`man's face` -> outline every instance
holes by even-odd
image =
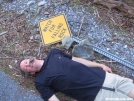
[[[24,60],[20,63],[20,67],[22,71],[32,73],[30,74],[35,74],[36,70],[35,62],[35,58],[31,61],[30,59],[26,59]]]

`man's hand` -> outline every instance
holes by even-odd
[[[107,66],[102,64],[101,68],[105,71],[111,73],[112,73],[112,72],[111,68],[107,67]]]
[[[56,97],[55,93],[51,98],[48,99],[48,101],[61,101]]]

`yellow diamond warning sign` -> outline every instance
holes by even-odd
[[[71,33],[67,22],[66,18],[64,14],[60,14],[60,15],[53,16],[53,17],[43,20],[42,19],[39,23],[40,31],[42,38],[43,43],[46,44],[51,44],[61,41],[67,34],[70,38],[71,37]]]

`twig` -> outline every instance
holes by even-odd
[[[15,44],[17,43],[15,42],[16,43],[12,43],[7,46],[7,48],[9,48]]]
[[[0,53],[1,53],[4,47],[4,46],[5,45],[1,46]]]
[[[98,18],[100,18],[97,8],[96,11]]]
[[[5,32],[0,33],[0,36],[5,34],[9,31],[5,31]]]
[[[41,55],[40,54],[40,50],[42,45],[41,42],[39,47],[37,56]]]
[[[101,18],[100,21],[99,20],[97,24],[99,24],[102,20]]]
[[[114,20],[112,16],[108,13],[108,15],[113,23],[115,24],[113,25],[117,25],[117,24]]]
[[[0,57],[0,59],[13,59],[13,57]]]
[[[115,61],[111,61],[101,60],[97,60],[95,61],[102,62],[109,62],[107,63],[117,62]]]
[[[79,36],[82,26],[84,21],[85,15],[84,15],[82,19],[82,20],[79,31],[77,37]]]
[[[111,16],[111,20],[113,21],[114,25],[118,25],[117,24]]]
[[[114,25],[118,25],[121,31],[123,29],[114,21],[113,17],[109,18],[113,21]]]
[[[121,31],[122,29],[114,20],[112,16],[108,13],[108,15],[113,23],[115,24],[113,25],[117,25],[120,29]]]

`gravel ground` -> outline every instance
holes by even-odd
[[[105,25],[101,24],[95,20],[95,17],[88,12],[86,12],[86,7],[84,7],[84,6],[80,8],[77,6],[71,7],[66,5],[71,0],[64,0],[62,1],[66,1],[62,4],[60,2],[61,0],[55,0],[55,3],[50,0],[36,0],[38,1],[30,0],[32,1],[26,0],[13,0],[13,2],[11,3],[5,3],[1,6],[7,11],[12,10],[18,13],[19,14],[25,14],[27,19],[29,22],[29,24],[37,26],[39,20],[44,19],[56,14],[65,13],[69,24],[70,26],[71,31],[73,35],[77,35],[77,34],[79,31],[81,23],[81,21],[85,14],[85,18],[81,30],[79,38],[89,37],[91,41],[91,43],[103,49],[115,54],[121,58],[129,61],[133,63],[134,63],[134,48],[127,45],[126,42],[129,42],[129,44],[134,44],[134,38],[128,37],[130,36],[124,36],[128,33],[122,32],[120,32],[113,28],[114,29],[112,29]],[[44,14],[47,10],[48,14]],[[133,34],[134,36],[134,33],[132,33]]]
[[[83,19],[84,15],[85,17],[81,30],[79,38],[89,37],[91,41],[91,43],[103,49],[115,54],[116,55],[125,60],[127,60],[133,63],[134,63],[134,48],[125,43],[128,42],[133,45],[134,43],[134,38],[132,38],[128,36],[125,35],[128,34],[124,32],[120,32],[113,28],[112,29],[105,25],[101,24],[95,20],[95,17],[88,12],[86,12],[86,7],[84,7],[84,6],[80,8],[77,6],[71,7],[66,5],[71,0],[63,0],[64,2],[62,5],[60,2],[61,0],[55,0],[55,3],[50,0],[36,0],[38,1],[30,0],[32,1],[26,0],[15,0],[11,3],[5,3],[1,6],[7,11],[12,10],[18,13],[19,14],[25,14],[27,19],[29,22],[29,24],[33,25],[38,26],[38,21],[42,19],[44,19],[56,14],[65,13],[71,30],[72,34],[76,36],[79,31],[81,23],[82,18]],[[48,14],[43,14],[46,12],[48,12]],[[134,33],[130,33],[133,34],[134,36]]]
[[[85,15],[85,18],[83,22],[83,25],[81,29],[80,36],[79,36],[80,38],[89,37],[92,43],[93,44],[103,49],[115,54],[121,58],[129,61],[133,63],[134,63],[134,48],[132,47],[129,47],[126,42],[128,42],[133,46],[134,42],[134,38],[128,37],[130,36],[125,37],[126,34],[128,34],[124,32],[120,32],[113,28],[114,29],[110,29],[108,26],[100,24],[95,19],[95,17],[88,12],[86,12],[86,7],[82,7],[81,10],[78,6],[70,7],[65,4],[69,2],[69,0],[63,0],[65,3],[61,5],[60,2],[61,0],[55,0],[55,3],[54,3],[50,0],[35,0],[37,1],[31,0],[13,0],[13,2],[11,3],[5,3],[1,6],[6,10],[11,10],[15,11],[19,14],[25,14],[27,19],[31,24],[36,26],[37,25],[39,20],[44,19],[56,14],[65,13],[71,30],[72,34],[76,36],[79,31],[81,23],[81,21]],[[130,34],[134,35],[134,31]],[[48,12],[48,14],[43,14],[46,12]]]
[[[1,70],[0,73],[0,101],[43,101],[41,97],[38,95],[28,90],[24,89],[18,84],[7,75],[3,72]]]

